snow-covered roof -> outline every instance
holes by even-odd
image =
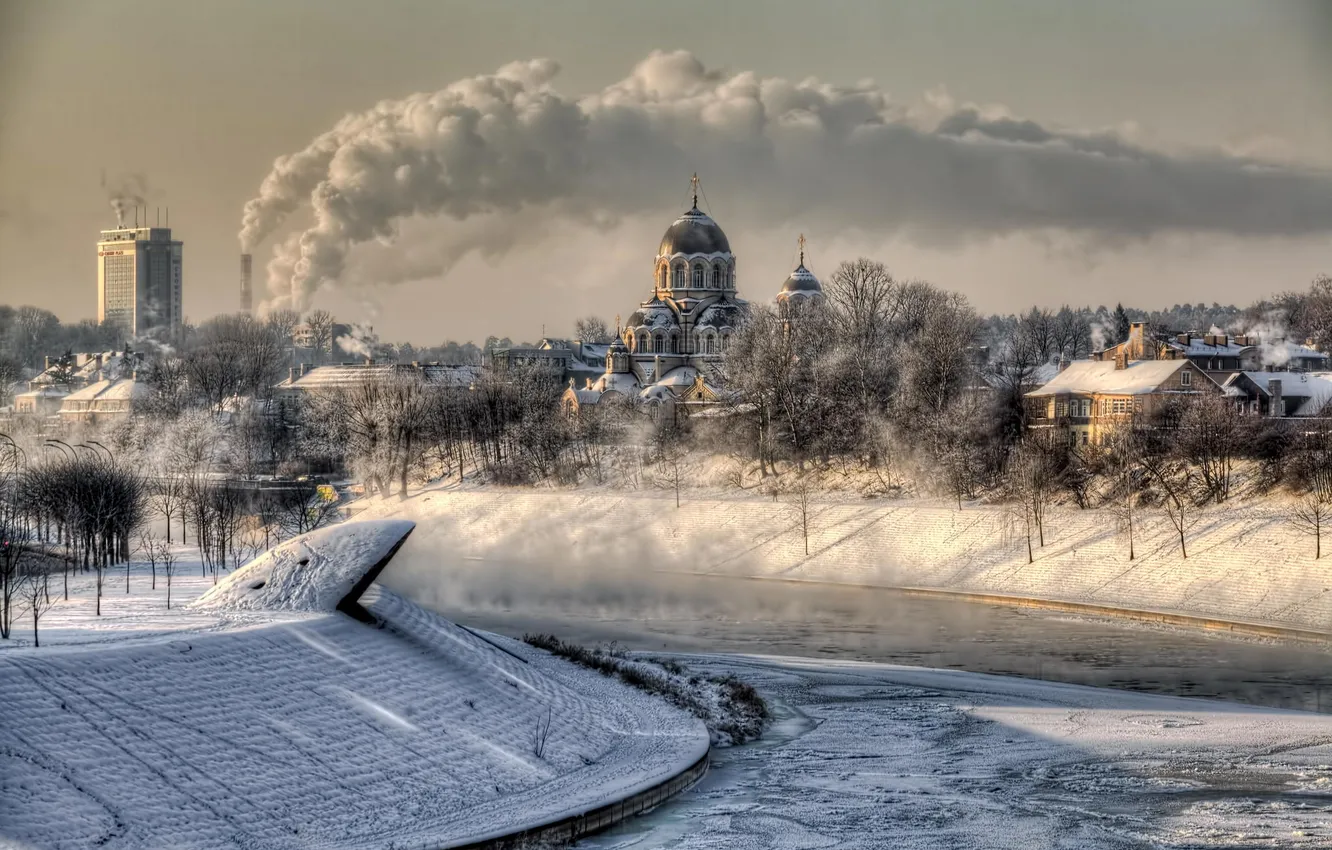
[[[677,387],[685,388],[693,385],[698,375],[698,370],[690,366],[680,366],[667,372],[656,381],[654,386],[673,388]]]
[[[1332,382],[1327,374],[1323,374],[1304,372],[1247,371],[1236,373],[1225,382],[1227,386],[1233,385],[1239,375],[1243,375],[1255,384],[1262,395],[1268,395],[1269,381],[1281,381],[1281,396],[1286,397],[1304,397],[1309,398],[1318,397],[1332,399]]]
[[[1147,360],[1143,361],[1130,361],[1124,369],[1117,369],[1114,361],[1080,361],[1070,364],[1052,380],[1026,395],[1031,396],[1044,396],[1067,393],[1094,393],[1128,395],[1148,394],[1157,388],[1178,370],[1188,365],[1188,360]]]
[[[67,402],[100,401],[120,400],[130,401],[137,397],[142,397],[148,392],[147,388],[134,380],[124,379],[111,381],[104,380],[96,382],[69,394],[63,399]]]
[[[69,393],[54,386],[50,385],[45,385],[23,392],[15,394],[15,398],[47,398],[60,399],[69,395]]]
[[[1236,344],[1232,338],[1225,338],[1225,342],[1217,345],[1207,344],[1204,337],[1191,337],[1187,344],[1182,343],[1175,339],[1166,340],[1168,347],[1181,352],[1187,357],[1213,357],[1217,356],[1230,357],[1238,357],[1252,346]]]
[[[277,386],[290,389],[314,390],[353,386],[369,380],[384,379],[398,372],[408,373],[417,368],[428,383],[442,386],[462,388],[468,387],[482,375],[482,367],[461,365],[428,364],[417,367],[400,364],[376,364],[372,365],[342,364],[315,367],[305,374],[299,376],[294,380],[286,379]]]
[[[674,313],[665,303],[656,300],[645,304],[638,310],[630,316],[626,324],[626,328],[667,328],[677,326],[678,322]]]
[[[638,391],[639,385],[635,376],[631,373],[604,373],[593,385],[593,390],[600,392],[619,392],[626,395],[634,394]]]
[[[748,303],[737,299],[733,300],[730,299],[716,302],[704,309],[695,322],[696,327],[737,328],[743,323],[748,307]]]

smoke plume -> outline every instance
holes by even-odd
[[[109,203],[116,215],[118,227],[124,227],[127,210],[141,206],[146,207],[147,181],[144,175],[137,173],[128,173],[115,175],[109,179],[104,171],[101,176],[101,187],[106,191]]]
[[[1116,243],[1166,232],[1208,232],[1241,235],[1304,235],[1332,231],[1332,174],[1214,152],[1167,153],[1134,143],[1120,132],[1063,130],[932,95],[933,118],[893,101],[872,81],[843,86],[710,70],[687,52],[653,52],[625,79],[584,98],[565,97],[551,87],[558,65],[545,59],[507,65],[494,74],[462,80],[439,91],[390,100],[344,118],[305,149],[278,159],[244,212],[240,241],[247,253],[274,235],[290,214],[308,205],[314,223],[278,246],[269,265],[269,306],[304,307],[315,290],[343,276],[351,247],[371,241],[393,242],[402,220],[412,217],[487,218],[486,241],[496,252],[525,238],[523,212],[596,223],[652,209],[672,213],[692,170],[725,191],[727,213],[772,226],[817,216],[826,226],[958,240],[1054,228]],[[446,267],[466,248],[456,244],[437,259]]]

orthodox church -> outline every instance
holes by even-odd
[[[726,234],[715,220],[698,208],[698,177],[693,178],[693,205],[667,228],[653,262],[653,292],[622,325],[618,316],[616,337],[607,348],[604,373],[581,390],[571,385],[564,398],[573,408],[619,397],[657,403],[700,405],[717,401],[722,390],[719,365],[734,337],[749,316],[749,303],[738,295],[735,257]],[[804,237],[800,237],[801,261],[783,284],[775,300],[780,304],[823,297],[820,281],[804,266]]]

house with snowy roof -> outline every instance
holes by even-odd
[[[319,366],[308,364],[290,367],[288,377],[274,386],[275,395],[280,398],[298,398],[309,392],[347,389],[373,380],[386,380],[397,374],[419,375],[427,385],[440,389],[469,390],[482,374],[482,369],[476,366],[429,363],[379,363],[372,360]]]
[[[1111,361],[1095,360],[1080,361],[1069,364],[1050,381],[1025,395],[1031,429],[1061,431],[1074,444],[1102,444],[1113,429],[1135,423],[1151,423],[1171,403],[1206,394],[1221,394],[1222,388],[1204,371],[1189,359],[1129,360],[1126,350],[1121,349],[1117,358]]]
[[[1332,399],[1332,372],[1257,371],[1237,371],[1228,376],[1222,383],[1222,389],[1227,399],[1232,401],[1240,412],[1249,415],[1273,417],[1304,417],[1322,415],[1324,409]]]

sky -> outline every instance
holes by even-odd
[[[770,300],[795,261],[797,233],[807,234],[809,266],[820,276],[859,254],[883,260],[899,278],[921,278],[964,293],[982,313],[1067,304],[1161,306],[1182,302],[1250,302],[1332,271],[1332,3],[1298,2],[919,2],[517,2],[119,0],[114,3],[0,0],[0,303],[38,305],[69,321],[96,315],[96,232],[115,223],[108,191],[140,189],[152,220],[165,208],[185,249],[185,315],[194,322],[236,308],[242,212],[253,202],[257,287],[272,303],[331,308],[340,317],[373,324],[381,338],[419,342],[567,334],[578,315],[627,316],[648,293],[659,235],[688,204],[690,173],[699,171],[708,209],[729,234],[742,296]],[[278,157],[298,155],[261,190]],[[478,137],[456,127],[483,113]]]

